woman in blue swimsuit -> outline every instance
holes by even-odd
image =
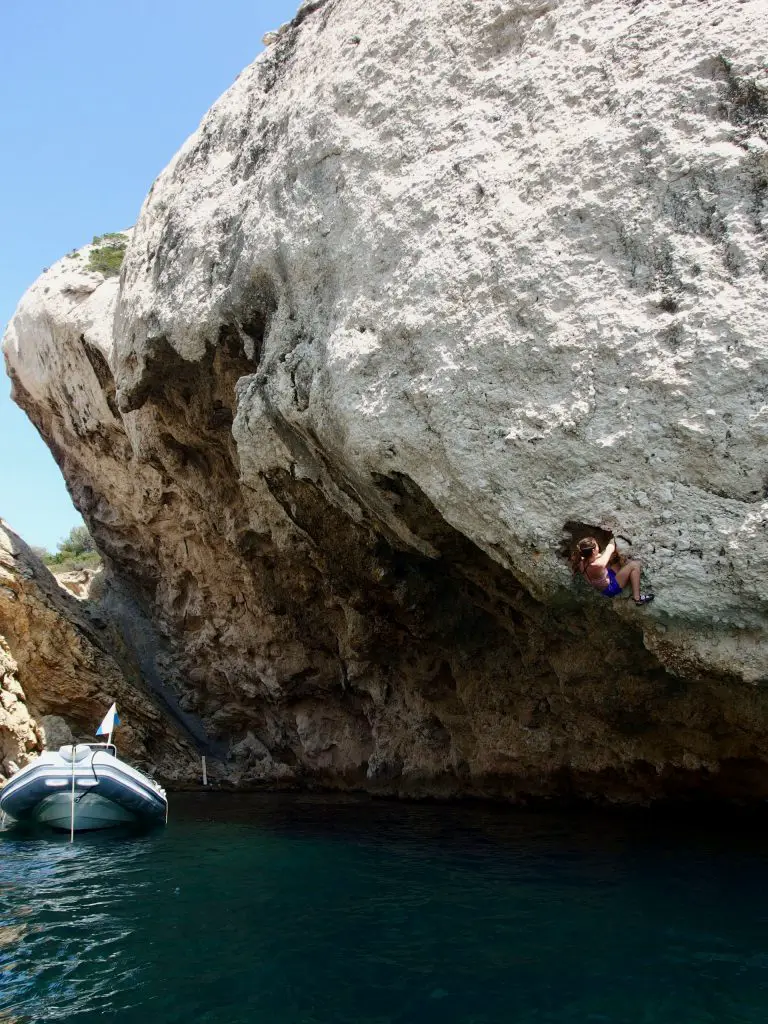
[[[617,552],[615,541],[611,539],[602,553],[596,539],[592,537],[584,537],[578,543],[578,555],[575,561],[575,570],[581,573],[590,585],[609,598],[618,596],[626,586],[630,583],[635,604],[639,606],[652,602],[655,596],[640,593],[640,562],[632,560],[628,562],[616,571],[608,567],[610,562]]]

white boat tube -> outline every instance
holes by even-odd
[[[157,824],[167,821],[167,799],[165,790],[145,774],[118,759],[114,745],[110,744],[81,744],[61,747],[58,752],[48,752],[13,776],[0,792],[0,811],[17,821],[41,822],[56,828],[69,830],[72,824],[75,831],[104,828],[127,823]]]

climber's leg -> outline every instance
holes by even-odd
[[[635,601],[640,601],[640,562],[633,560],[628,562],[619,569],[614,572],[618,583],[623,588],[630,584]]]

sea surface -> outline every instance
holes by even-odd
[[[768,1022],[768,827],[759,820],[707,822],[635,815],[561,814],[470,806],[397,804],[369,801],[203,794],[172,797],[169,827],[143,835],[96,833],[75,837],[7,831],[0,834],[0,1022],[89,1021],[204,1024],[342,1024],[554,1024],[705,1024]]]

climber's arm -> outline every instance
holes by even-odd
[[[593,560],[592,564],[604,567],[606,567],[616,552],[616,545],[614,540],[611,540],[606,546],[604,550]]]

